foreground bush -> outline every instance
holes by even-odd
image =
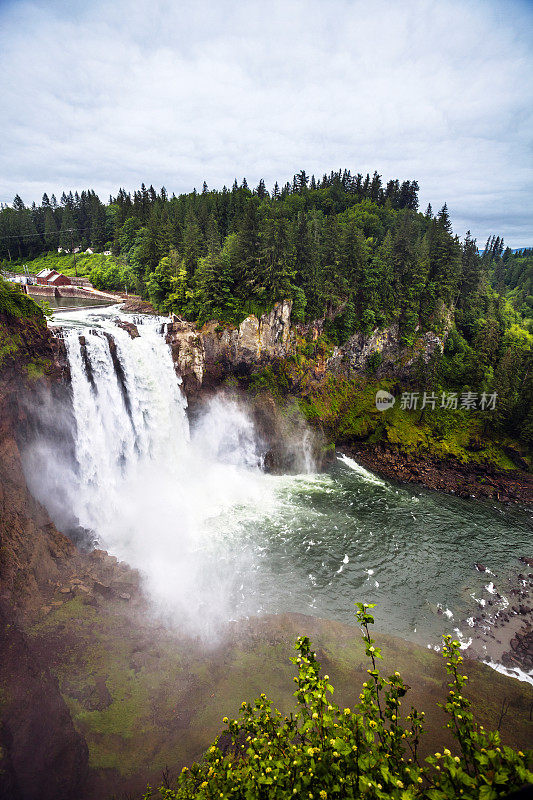
[[[526,754],[501,745],[499,732],[490,733],[474,723],[470,704],[462,692],[468,677],[462,674],[459,643],[445,635],[443,652],[450,681],[446,702],[442,706],[449,718],[447,725],[456,740],[455,753],[447,749],[424,760],[419,759],[419,744],[423,731],[423,714],[414,709],[403,719],[400,708],[408,689],[398,672],[385,679],[376,666],[381,654],[370,635],[368,626],[375,622],[370,612],[372,605],[356,604],[370,666],[357,706],[341,709],[330,699],[333,692],[327,674],[320,678],[320,668],[306,636],[296,642],[298,656],[292,660],[298,668],[296,697],[298,708],[295,714],[283,717],[263,694],[253,704],[243,703],[238,720],[224,719],[232,743],[226,755],[214,744],[201,762],[183,770],[174,788],[162,787],[156,792],[148,791],[144,800],[157,797],[165,800],[230,798],[248,800],[263,798],[309,798],[313,800],[332,798],[427,798],[431,800],[459,797],[486,800],[505,796],[514,789],[533,782],[533,753]]]

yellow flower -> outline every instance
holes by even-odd
[[[349,716],[351,713],[351,712],[350,708],[345,708],[344,710],[344,714],[345,716]]]
[[[401,780],[397,780],[397,784],[398,788],[403,788],[404,786],[403,782]]]
[[[228,722],[228,717],[226,716],[222,718],[224,719],[222,720],[224,724],[227,724]]]
[[[315,712],[312,714],[312,718],[316,720],[317,718],[318,720],[318,714],[319,713]]]
[[[319,794],[322,799],[322,800],[326,800],[327,796],[327,792],[325,790],[321,790]]]
[[[209,752],[214,753],[216,751],[216,747],[215,746],[211,746],[209,749]]]
[[[207,781],[204,781],[200,784],[200,788],[207,788],[208,784],[208,782]]]
[[[446,748],[443,751],[444,755],[446,756],[450,756],[451,754],[450,750]]]

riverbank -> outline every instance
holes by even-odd
[[[533,505],[533,475],[521,470],[498,470],[488,465],[484,467],[477,464],[463,464],[456,460],[442,461],[425,458],[422,454],[416,457],[397,448],[393,449],[379,443],[373,444],[362,442],[342,446],[342,451],[353,457],[364,466],[382,476],[403,483],[413,483],[435,490],[449,493],[466,498],[487,498],[502,502],[513,502],[528,506]]]
[[[509,577],[501,577],[493,573],[488,567],[481,563],[476,563],[475,568],[487,576],[487,582],[481,596],[477,598],[477,607],[473,615],[459,624],[460,629],[466,642],[470,642],[467,651],[470,657],[475,657],[490,664],[495,668],[505,668],[511,676],[525,680],[527,675],[533,686],[533,557],[521,556],[518,560],[521,565],[522,570]]]

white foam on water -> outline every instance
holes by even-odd
[[[495,671],[508,677],[514,678],[520,681],[525,682],[533,686],[533,673],[527,673],[519,668],[508,668],[501,664],[489,660],[484,661],[484,663]]]
[[[386,486],[385,481],[381,479],[358,463],[353,459],[343,454],[342,454],[336,458],[353,471],[366,482],[376,485],[382,486]]]

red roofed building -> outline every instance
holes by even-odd
[[[65,285],[71,285],[71,279],[53,269],[43,269],[36,276],[36,283],[42,285],[58,286]]]

